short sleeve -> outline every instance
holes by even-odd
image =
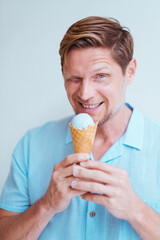
[[[12,159],[10,171],[8,177],[6,181],[0,197],[0,208],[10,211],[17,212],[23,212],[30,206],[28,194],[28,135],[26,134],[20,141],[17,145],[15,150],[12,155]]]

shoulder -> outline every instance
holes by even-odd
[[[32,148],[36,149],[41,147],[42,148],[47,146],[51,144],[52,143],[59,143],[63,141],[65,141],[67,134],[69,123],[72,117],[73,116],[69,116],[65,118],[59,120],[53,121],[48,122],[42,125],[31,129],[27,131],[25,135],[21,138],[16,147],[14,151],[15,155],[18,150],[20,149],[24,151],[22,152],[26,152],[28,153]]]
[[[72,117],[73,116],[69,116],[67,117],[59,120],[53,121],[51,121],[44,124],[43,125],[29,130],[27,133],[28,134],[33,137],[35,136],[36,137],[43,135],[43,136],[46,135],[50,135],[50,134],[54,135],[58,133],[58,134],[60,133],[64,133],[68,127],[68,125]]]
[[[143,116],[144,120],[144,129],[145,133],[151,134],[156,136],[157,134],[157,136],[160,135],[160,122],[153,120],[145,116]]]
[[[127,102],[127,106],[131,109],[133,110],[133,116],[134,114],[133,121],[134,119],[134,124],[135,124],[139,123],[137,124],[142,128],[143,128],[144,133],[149,134],[154,134],[152,135],[157,134],[155,135],[160,134],[160,122],[154,120],[141,113],[137,108],[133,107],[129,104]]]
[[[145,116],[143,117],[144,121],[144,138],[143,136],[144,145],[148,147],[147,148],[154,150],[160,153],[159,148],[160,150],[160,123]]]

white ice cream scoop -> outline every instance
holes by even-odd
[[[95,124],[92,118],[89,114],[85,113],[79,113],[81,114],[77,114],[76,117],[75,115],[71,121],[72,126],[76,128],[81,130],[85,128],[86,129],[88,129],[88,126],[94,126]]]

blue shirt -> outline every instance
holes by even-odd
[[[41,127],[29,131],[18,144],[12,156],[12,163],[10,172],[1,195],[0,204],[0,208],[15,212],[23,212],[45,194],[48,187],[53,169],[54,165],[62,160],[68,155],[73,153],[72,141],[68,124],[72,117],[68,117],[59,121],[50,122]],[[140,114],[136,109],[133,109],[132,115],[127,129],[125,133],[103,156],[100,160],[121,168],[127,171],[133,188],[140,198],[144,201],[160,214],[160,124],[154,122]],[[140,238],[128,222],[124,220],[115,218],[103,206],[91,202],[87,202],[78,196],[73,198],[67,209],[62,212],[55,215],[50,221],[38,239],[75,240],[107,240],[105,239],[114,240],[138,240]],[[95,217],[90,213],[95,212]],[[90,159],[94,160],[92,154]]]

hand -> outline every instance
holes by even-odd
[[[73,174],[73,170],[75,166],[74,163],[80,163],[81,161],[85,161],[89,160],[90,155],[83,153],[77,153],[79,154],[74,154],[67,156],[64,160],[59,163],[55,165],[50,182],[49,186],[46,193],[43,197],[43,200],[48,209],[52,211],[54,215],[56,212],[60,212],[67,208],[72,198],[72,197],[86,193],[84,192],[86,191],[77,190],[70,187],[71,183],[74,179]]]
[[[103,205],[111,214],[118,218],[129,220],[134,212],[140,201],[141,201],[132,188],[128,175],[126,171],[117,167],[113,166],[103,162],[93,161],[89,161],[82,163],[81,161],[80,166],[75,166],[74,170],[73,175],[78,178],[78,181],[74,180],[71,184],[72,188],[81,191],[88,192],[82,196],[83,200],[92,201],[99,204]]]

